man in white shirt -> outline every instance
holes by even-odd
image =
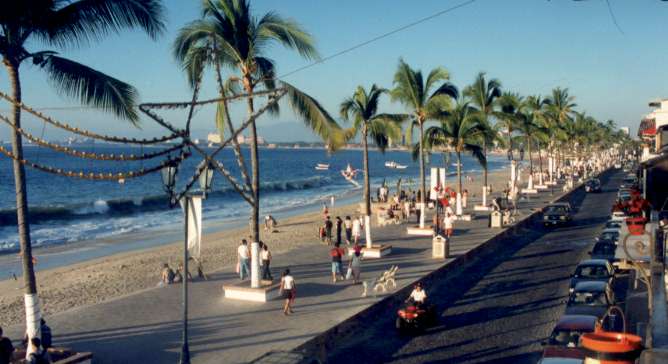
[[[243,280],[250,276],[249,262],[250,258],[250,253],[246,239],[242,239],[242,243],[238,248],[238,260],[240,279]]]
[[[456,216],[450,212],[446,212],[446,216],[445,216],[443,221],[444,223],[444,227],[446,235],[448,239],[450,238],[453,232],[454,222],[456,218]]]
[[[415,287],[408,299],[407,301],[412,301],[414,304],[419,306],[424,304],[427,298],[426,292],[423,289],[422,284],[418,282]]]

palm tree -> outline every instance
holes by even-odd
[[[525,103],[526,111],[522,113],[522,117],[520,119],[520,128],[525,136],[528,149],[530,168],[530,184],[529,188],[533,188],[533,169],[532,146],[535,143],[537,134],[544,130],[543,123],[546,101],[539,96],[530,96],[526,98]]]
[[[36,300],[37,290],[32,259],[26,182],[24,165],[20,162],[23,158],[22,139],[17,129],[21,128],[21,110],[18,104],[22,101],[20,70],[24,61],[29,61],[45,72],[50,81],[60,93],[77,99],[82,103],[113,113],[118,117],[135,123],[139,121],[136,109],[137,93],[135,88],[117,79],[84,65],[63,57],[53,50],[31,51],[26,45],[36,43],[54,47],[82,46],[109,33],[117,33],[124,29],[140,28],[154,39],[164,30],[163,8],[158,0],[122,0],[74,1],[52,0],[41,1],[33,0],[5,1],[0,7],[0,53],[8,74],[13,97],[16,103],[12,107],[12,121],[15,127],[12,132],[12,150],[16,158],[13,162],[13,168],[16,196],[18,236],[21,249],[25,294]],[[38,322],[28,322],[28,333],[31,337],[39,334]],[[26,306],[26,318],[31,317],[40,306]]]
[[[485,124],[491,126],[491,118],[495,113],[494,109],[496,99],[501,96],[501,83],[497,79],[485,80],[485,72],[479,72],[473,84],[465,88],[464,93],[471,101],[481,115],[480,122]],[[494,137],[492,139],[488,133],[487,137],[484,137],[482,147],[486,157],[488,143],[493,142]],[[488,182],[488,172],[486,164],[484,167],[484,188],[487,188]],[[490,127],[486,129],[491,129]]]
[[[523,103],[523,99],[519,94],[506,91],[497,99],[497,103],[500,109],[494,115],[497,120],[495,127],[499,133],[507,133],[507,152],[510,157],[513,147],[513,139],[512,141],[513,132],[517,129],[518,117],[517,113]]]
[[[486,158],[482,148],[479,143],[482,139],[479,137],[486,132],[486,125],[480,122],[480,115],[475,108],[471,107],[468,102],[458,102],[452,110],[444,113],[440,125],[429,127],[425,132],[425,139],[424,143],[429,150],[435,147],[445,147],[453,150],[457,158],[457,172],[458,184],[457,213],[461,214],[461,207],[460,203],[462,190],[461,155],[464,152],[470,152],[478,161],[483,167],[487,167]]]
[[[342,102],[340,106],[340,116],[345,121],[353,120],[353,126],[348,132],[347,139],[353,139],[359,132],[363,148],[364,189],[365,217],[366,243],[368,249],[372,247],[370,228],[371,205],[370,198],[370,182],[368,156],[368,137],[371,137],[382,153],[386,150],[390,139],[397,140],[401,135],[401,129],[399,123],[407,119],[408,115],[386,114],[377,114],[380,96],[388,91],[373,84],[368,93],[362,86],[358,86],[353,95]]]
[[[311,35],[293,20],[284,18],[273,12],[266,13],[260,17],[253,16],[248,0],[208,0],[203,2],[202,18],[189,23],[180,30],[173,44],[173,55],[187,73],[192,87],[197,84],[206,67],[214,67],[218,75],[221,66],[237,72],[237,76],[229,79],[235,87],[241,86],[245,92],[251,96],[247,98],[247,112],[249,117],[255,112],[254,93],[259,86],[267,90],[273,90],[279,87],[287,90],[290,105],[303,121],[334,148],[342,141],[343,136],[336,123],[317,101],[286,82],[276,80],[276,65],[267,53],[274,43],[296,52],[305,59],[319,59]],[[259,161],[256,122],[252,121],[250,125],[250,142],[252,180],[251,185],[251,236],[255,250],[260,239],[259,226],[260,184]],[[278,113],[278,105],[269,110],[274,113]],[[256,287],[258,282],[252,282]]]
[[[558,87],[553,89],[550,97],[546,101],[548,105],[547,113],[550,124],[549,126],[552,133],[552,140],[555,141],[567,142],[567,136],[561,131],[568,125],[566,125],[572,118],[572,114],[576,105],[574,102],[575,98],[570,96],[567,88],[563,89]],[[557,143],[553,143],[553,147],[549,149],[555,150],[556,144]],[[559,154],[557,150],[557,160],[559,156]]]
[[[400,102],[406,107],[410,109],[411,117],[410,121],[411,125],[415,124],[419,128],[418,153],[420,169],[420,206],[421,210],[420,221],[420,227],[424,228],[424,203],[427,199],[425,178],[424,128],[425,122],[438,118],[442,110],[447,108],[450,102],[450,97],[455,99],[458,95],[457,87],[448,82],[450,73],[444,68],[438,67],[430,71],[425,80],[421,71],[412,68],[401,59],[398,68],[394,76],[394,89],[390,92],[392,100]]]

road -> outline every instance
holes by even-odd
[[[452,277],[427,287],[430,302],[437,304],[440,314],[439,325],[416,337],[399,335],[394,328],[395,312],[388,312],[387,316],[362,323],[365,329],[337,339],[337,349],[329,355],[329,363],[348,363],[353,354],[357,363],[516,363],[535,363],[540,357],[542,349],[540,344],[549,334],[564,310],[570,275],[579,261],[586,258],[595,237],[606,220],[623,174],[619,172],[602,179],[604,192],[597,194],[576,193],[571,200],[577,210],[573,223],[568,226],[546,229],[538,226],[521,232],[514,241],[509,241],[504,251],[480,258]]]

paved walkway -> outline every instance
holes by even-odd
[[[223,283],[237,281],[233,267],[225,267],[224,271],[209,275],[211,280],[191,283],[190,308],[190,348],[193,363],[233,363],[248,362],[271,350],[290,350],[374,303],[382,298],[361,298],[361,285],[353,285],[347,282],[331,283],[328,247],[314,242],[314,246],[275,256],[273,271],[275,276],[285,267],[290,267],[297,281],[298,293],[294,316],[285,317],[281,312],[282,301],[273,301],[265,304],[236,301],[223,299],[221,288]],[[48,318],[54,333],[54,344],[73,348],[80,351],[94,351],[95,363],[174,363],[178,361],[181,342],[181,285],[151,289],[95,305],[71,310]],[[404,287],[485,241],[501,230],[487,228],[487,218],[481,216],[470,222],[457,222],[450,251],[451,258],[446,261],[431,259],[431,238],[406,236],[406,224],[374,229],[375,243],[387,243],[393,245],[393,254],[382,259],[363,261],[362,279],[370,279],[394,264],[398,265],[397,282],[399,287]],[[543,192],[521,203],[520,213],[524,216],[553,198],[549,192]],[[6,333],[12,337],[19,337],[24,327],[14,326],[6,329]]]

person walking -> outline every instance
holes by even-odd
[[[353,242],[354,244],[358,244],[360,239],[362,226],[361,227],[361,222],[359,218],[355,218],[352,224],[352,230]]]
[[[467,208],[467,204],[468,196],[469,194],[467,189],[464,189],[463,193],[462,194],[462,206],[465,210]]]
[[[452,236],[454,225],[454,220],[456,219],[455,215],[450,212],[446,212],[446,215],[443,222],[444,222],[444,227],[447,239],[448,239]]]
[[[355,250],[351,258],[349,263],[349,267],[348,267],[351,271],[352,272],[353,284],[357,284],[360,282],[361,268],[361,259],[362,261],[361,249],[359,250]]]
[[[342,241],[342,236],[341,238],[342,232],[342,228],[343,220],[339,217],[341,216],[336,216],[335,222],[336,230],[336,242],[340,245]]]
[[[350,217],[351,216],[346,216],[344,223],[345,230],[346,244],[349,245],[351,244],[352,234],[353,223]]]
[[[243,238],[241,244],[238,248],[238,260],[237,264],[238,268],[238,272],[240,275],[240,280],[244,280],[250,276],[249,268],[249,264],[250,252],[248,246],[247,240]]]
[[[294,279],[290,274],[290,269],[286,269],[283,273],[281,279],[279,290],[279,294],[282,295],[285,300],[283,311],[284,315],[288,315],[293,313],[292,307],[294,303],[295,299],[296,291],[296,285]]]
[[[330,216],[327,216],[325,222],[326,241],[328,245],[332,244],[332,234],[333,224],[330,218]]]
[[[333,283],[336,283],[338,277],[341,277],[341,281],[345,279],[342,272],[342,258],[345,253],[343,249],[341,249],[339,244],[335,244],[334,248],[330,249],[331,263],[332,279]]]
[[[273,278],[270,271],[270,264],[272,257],[267,245],[265,244],[264,243],[260,256],[262,264],[262,279],[265,280],[271,281],[274,279]]]

